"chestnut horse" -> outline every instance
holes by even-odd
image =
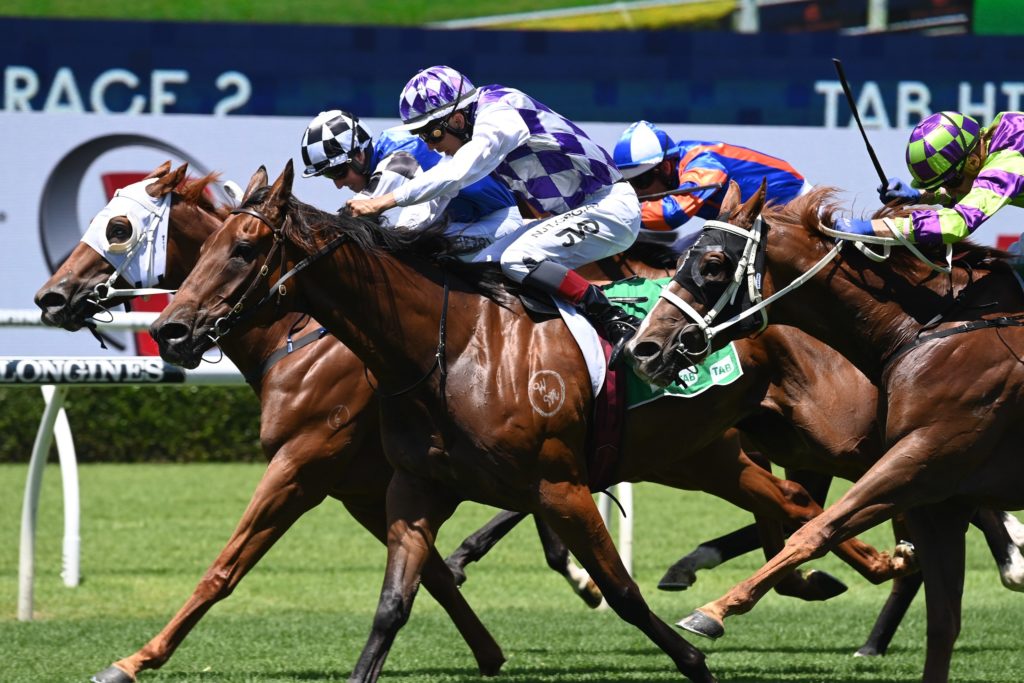
[[[206,245],[198,264],[151,330],[166,360],[196,366],[213,336],[225,335],[238,320],[280,317],[285,309],[311,313],[357,353],[377,379],[385,449],[396,470],[388,495],[388,566],[371,637],[353,675],[353,680],[373,680],[383,664],[382,648],[391,642],[410,612],[421,567],[438,528],[464,499],[538,514],[555,529],[600,586],[611,607],[655,642],[691,680],[712,680],[700,653],[653,615],[621,563],[591,498],[590,473],[582,452],[591,401],[590,378],[568,332],[559,321],[533,319],[498,284],[499,273],[452,264],[441,269],[415,251],[436,247],[436,235],[412,239],[362,220],[322,212],[301,203],[291,195],[291,162],[272,187],[252,194]],[[790,521],[802,521],[818,511],[806,494],[794,495],[794,485],[776,480],[738,451],[734,435],[721,435],[739,416],[755,412],[760,403],[736,391],[711,393],[701,402],[655,401],[628,413],[625,448],[602,483],[645,480],[686,488],[699,487],[776,518],[782,510]],[[642,428],[669,416],[693,426],[686,450],[664,438],[663,431]],[[904,564],[881,555],[882,573],[890,576]],[[863,544],[845,548],[846,557],[865,563]],[[723,464],[711,480],[711,464]],[[475,283],[467,286],[456,270]]]
[[[879,414],[885,453],[835,504],[791,536],[785,548],[753,576],[679,623],[685,628],[714,638],[722,634],[724,617],[749,611],[771,586],[805,561],[821,555],[837,543],[902,512],[918,550],[927,603],[927,647],[923,678],[930,682],[947,681],[954,642],[959,634],[964,571],[964,531],[978,504],[1018,510],[1024,503],[1024,462],[1018,453],[1024,432],[1024,295],[1003,253],[964,242],[953,246],[952,268],[944,269],[900,247],[864,253],[871,245],[831,238],[824,232],[834,224],[830,189],[820,189],[781,208],[763,208],[764,188],[738,209],[738,187],[723,207],[724,221],[710,222],[628,348],[640,370],[651,377],[664,376],[678,357],[694,361],[729,339],[753,331],[741,328],[769,305],[773,322],[798,326],[839,351],[880,388]],[[849,397],[848,410],[857,413],[856,397]],[[760,282],[767,297],[759,304]],[[940,256],[922,249],[924,258]]]
[[[101,683],[128,683],[144,670],[161,667],[212,605],[229,595],[252,567],[302,514],[322,502],[329,495],[340,500],[359,523],[384,542],[385,538],[384,496],[391,472],[376,435],[376,412],[365,408],[374,400],[359,363],[343,345],[328,337],[304,353],[291,353],[272,365],[268,362],[288,336],[317,335],[318,325],[306,317],[290,317],[267,329],[251,328],[223,341],[224,351],[247,377],[261,398],[261,445],[270,463],[235,531],[190,597],[164,629],[133,655],[123,658],[92,678]],[[86,316],[100,309],[92,294],[95,285],[105,281],[114,270],[95,250],[80,243],[36,297],[45,321],[73,330],[81,327]],[[200,196],[208,177],[171,203],[165,286],[173,287],[189,273],[206,238],[220,225],[227,211],[218,212]],[[423,583],[448,613],[476,657],[482,674],[495,675],[504,661],[503,652],[464,600],[443,560],[435,555],[428,560]],[[171,193],[185,177],[185,165],[170,173],[169,162],[149,176],[158,179],[147,188],[154,198]],[[106,231],[113,243],[130,233],[125,217],[113,217]],[[310,395],[310,368],[323,363],[332,370]]]
[[[365,409],[371,390],[360,372],[345,369],[358,361],[340,350],[336,339],[319,334],[316,321],[304,318],[264,330],[250,329],[234,343],[225,339],[224,351],[249,377],[265,406],[293,404],[292,395],[309,368],[327,363],[328,373],[340,368],[332,383],[339,391],[319,393],[325,404],[305,406],[309,419],[288,421],[264,411],[262,436],[269,466],[234,534],[185,605],[165,628],[139,651],[93,677],[98,681],[124,681],[144,670],[162,667],[211,605],[228,596],[238,583],[297,518],[328,495],[339,498],[362,522],[382,513],[384,488],[390,471],[378,448],[366,446],[367,434],[374,433],[375,411]],[[192,183],[183,195],[171,192],[184,176],[185,166],[171,174],[168,163],[149,176],[161,180],[149,187],[154,196],[172,195],[167,229],[168,265],[163,287],[175,288],[194,265],[201,244],[227,213],[205,202],[202,192],[211,177]],[[107,280],[114,269],[91,248],[80,244],[35,297],[48,323],[78,330],[90,315],[120,299],[99,302],[94,294],[95,286]],[[674,262],[652,246],[638,245],[632,259],[621,256],[591,266],[587,274],[597,281],[628,275],[665,276]],[[599,604],[602,597],[591,579],[572,564],[565,546],[538,520],[538,527],[549,566],[563,574],[591,607]],[[494,530],[507,531],[510,513],[503,513],[473,537],[474,543],[457,550],[447,562],[461,584],[464,563],[477,559],[501,537]],[[330,442],[342,444],[332,459],[303,448],[323,437],[309,427],[327,422],[318,418],[335,413],[341,405],[349,411],[364,407],[363,411],[351,414]],[[114,217],[106,228],[111,243],[125,239],[131,231],[124,218]],[[283,353],[283,341],[295,337],[295,353]],[[333,476],[336,483],[327,495],[322,492]],[[342,401],[344,387],[353,397]]]

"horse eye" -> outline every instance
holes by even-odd
[[[239,243],[234,248],[232,254],[232,258],[238,258],[248,263],[254,260],[256,252],[252,245],[245,243]]]
[[[128,226],[120,222],[112,222],[108,224],[106,231],[106,237],[108,242],[111,243],[124,242],[131,236],[131,232]]]
[[[725,263],[721,256],[712,254],[706,258],[702,268],[703,272],[706,277],[713,277],[721,275],[725,269]]]

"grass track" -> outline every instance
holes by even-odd
[[[85,681],[90,674],[139,647],[157,631],[185,599],[233,527],[262,469],[254,465],[92,465],[80,469],[83,509],[83,585],[76,589],[63,588],[59,578],[61,520],[59,470],[50,465],[44,480],[37,559],[36,622],[16,622],[17,542],[25,466],[0,465],[0,679],[3,683]],[[384,552],[335,503],[329,502],[303,518],[228,599],[213,609],[162,671],[144,673],[140,681],[259,683],[344,680],[366,637],[379,588]],[[504,648],[509,660],[499,681],[557,683],[679,680],[668,660],[610,612],[589,612],[560,579],[544,567],[535,532],[524,524],[479,565],[471,565],[465,593]],[[882,660],[853,659],[850,655],[866,634],[888,588],[868,586],[831,557],[815,565],[838,574],[852,589],[829,604],[806,604],[770,595],[751,614],[729,620],[727,636],[718,642],[701,641],[713,670],[723,681],[821,683],[918,681],[923,660],[923,604],[915,603],[888,656]],[[758,558],[750,556],[703,575],[696,587],[682,594],[660,593],[654,587],[664,568],[697,542],[746,522],[747,514],[707,497],[643,485],[636,491],[636,568],[640,585],[651,606],[668,621],[713,598],[757,567]],[[971,533],[963,634],[954,661],[954,680],[964,683],[1019,681],[1024,659],[1019,643],[1024,597],[1003,590],[979,533]],[[436,603],[422,593],[409,625],[401,634],[384,672],[388,681],[479,681],[471,656]],[[491,515],[487,508],[466,503],[444,529],[439,543],[446,552]],[[875,530],[867,540],[888,546],[888,532]]]
[[[471,3],[460,2],[448,3],[423,0],[261,0],[222,0],[213,3],[202,0],[177,0],[170,2],[151,0],[1,0],[0,16],[16,16],[66,18],[94,18],[156,20],[367,25],[416,25],[437,21],[600,4],[601,0],[476,0]]]

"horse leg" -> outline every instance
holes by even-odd
[[[658,584],[659,590],[672,591],[684,591],[696,582],[696,572],[703,569],[710,569],[762,546],[762,541],[756,525],[749,525],[712,540],[700,543],[693,551],[681,558],[668,569]],[[824,504],[831,481],[831,476],[805,470],[791,471],[786,469],[786,479],[801,484],[814,501],[820,505]],[[744,451],[756,465],[771,471],[771,462],[757,451]]]
[[[799,528],[821,513],[821,508],[799,484],[778,478],[749,459],[744,452],[735,450],[726,438],[708,446],[721,450],[721,457],[707,459],[708,466],[701,470],[698,481],[702,490],[718,496],[754,513],[767,557],[783,547],[783,531],[780,524]],[[898,568],[902,568],[902,558],[893,558],[856,539],[850,539],[838,545],[833,552],[873,582],[891,579]],[[846,590],[846,586],[823,571],[813,570],[805,573],[791,573],[779,578],[773,586],[782,594],[809,600],[826,600]]]
[[[948,500],[906,511],[906,520],[920,554],[921,566],[925,587],[927,618],[927,644],[923,683],[947,683],[954,644],[960,631],[965,562],[965,532],[975,509],[971,506]]]
[[[448,556],[445,561],[453,575],[457,586],[462,586],[466,579],[465,566],[482,558],[499,541],[527,516],[525,512],[501,511],[485,525],[461,542],[459,547]]]
[[[841,499],[797,530],[788,540],[784,548],[751,577],[735,586],[722,597],[697,609],[676,625],[700,635],[716,638],[724,633],[723,620],[730,615],[746,613],[775,585],[799,565],[825,554],[833,545],[891,517],[916,502],[915,488],[907,485],[920,473],[919,460],[913,446],[905,439],[907,446],[895,447],[852,486]]]
[[[884,655],[896,630],[913,600],[916,596],[924,579],[919,571],[905,576],[898,577],[893,580],[890,595],[879,614],[866,642],[856,651],[855,656],[859,657]]]
[[[894,579],[892,583],[889,597],[881,610],[865,643],[853,655],[859,657],[884,655],[901,622],[923,583],[921,572],[917,571]],[[899,543],[903,543],[902,539],[909,538],[902,516],[896,516],[892,523],[895,537]]]
[[[658,589],[668,591],[684,591],[696,582],[696,571],[713,568],[729,560],[763,546],[756,524],[752,524],[701,544],[670,566],[658,584]]]
[[[118,661],[91,679],[97,683],[126,683],[134,680],[142,670],[159,668],[166,662],[191,630],[215,603],[227,597],[247,573],[300,516],[323,501],[327,494],[328,477],[323,476],[321,467],[303,468],[296,465],[282,448],[270,462],[239,523],[225,546],[199,582],[192,595],[162,630],[137,652]]]
[[[388,552],[386,570],[377,608],[369,638],[349,679],[349,683],[369,683],[377,680],[391,646],[399,630],[408,620],[423,570],[434,544],[437,529],[453,513],[458,501],[442,492],[436,483],[419,479],[401,470],[396,470],[388,488],[387,505],[388,526],[387,539]]]
[[[535,523],[545,556],[549,568],[563,576],[589,608],[597,608],[602,604],[603,596],[596,584],[587,572],[572,561],[567,547],[554,531],[539,517],[535,516]]]
[[[644,634],[670,657],[680,672],[696,683],[711,683],[715,680],[706,666],[704,654],[681,637],[651,612],[634,581],[625,568],[587,487],[563,482],[558,483],[542,481],[539,490],[541,509],[537,512],[563,540],[597,583],[610,606],[620,618],[641,630]]]
[[[476,660],[481,674],[485,676],[496,675],[506,660],[500,647],[472,609],[459,590],[448,567],[436,549],[432,547],[422,571],[422,584],[428,592],[444,609],[471,650]],[[386,514],[380,498],[372,497],[359,504],[347,498],[344,504],[354,518],[382,542],[386,545],[388,536]]]
[[[1024,524],[1014,515],[1004,511],[1002,512],[1003,524],[1012,540],[1019,548],[1024,549]]]
[[[985,508],[980,508],[972,519],[972,524],[982,531],[999,570],[1001,581],[1006,588],[1016,591],[1024,591],[1024,558],[1018,545],[1014,540],[1005,522],[1007,517],[1016,522],[1015,517],[1006,513]]]

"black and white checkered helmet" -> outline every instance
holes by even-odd
[[[329,168],[349,161],[354,151],[366,151],[372,141],[372,133],[353,115],[337,109],[319,113],[308,126],[302,137],[301,148],[302,159],[306,165],[303,177],[317,176]]]

